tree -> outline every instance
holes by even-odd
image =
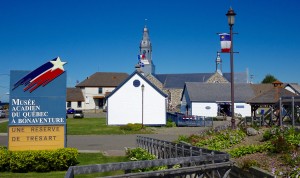
[[[271,74],[267,74],[264,79],[263,79],[261,83],[272,83],[278,79],[276,78],[272,75]]]

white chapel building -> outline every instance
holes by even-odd
[[[141,72],[137,70],[133,73],[109,95],[107,97],[107,125],[125,125],[129,123],[140,123],[144,125],[153,125],[151,126],[165,125],[166,121],[167,95],[165,94],[149,81]]]

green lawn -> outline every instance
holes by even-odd
[[[115,157],[107,157],[100,153],[80,153],[78,157],[78,161],[80,162],[78,165],[100,164],[106,163],[121,162],[128,161],[126,157],[121,156]],[[66,173],[66,171],[57,171],[57,172],[37,173],[18,173],[2,172],[0,173],[0,177],[15,178],[41,178],[39,177],[48,178],[53,178],[64,177]],[[74,176],[77,178],[88,178],[113,175],[119,174],[123,174],[123,172],[121,171],[118,171],[114,172],[110,172],[91,174],[80,175]]]
[[[8,133],[8,122],[3,122],[5,123],[0,123],[0,133]]]
[[[128,131],[120,130],[120,126],[107,126],[106,123],[106,119],[104,118],[89,118],[77,119],[69,118],[67,121],[67,131],[68,135],[106,135],[111,134],[109,135],[124,134],[136,134],[151,133],[151,130],[149,129],[144,130],[140,131]]]
[[[152,132],[151,128],[147,128],[139,131],[127,131],[121,130],[119,126],[107,126],[106,123],[106,119],[104,118],[86,118],[78,119],[70,118],[68,119],[67,120],[67,134],[70,135],[95,135],[122,134],[145,134],[152,133]],[[0,123],[0,133],[7,133],[8,131],[8,122],[3,122],[5,123]]]

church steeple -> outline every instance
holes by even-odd
[[[145,24],[143,31],[143,35],[142,39],[140,43],[140,56],[142,56],[142,59],[141,57],[140,61],[143,65],[142,69],[145,74],[146,75],[150,74],[154,74],[155,72],[155,67],[152,60],[152,46],[149,35],[149,31],[146,25]]]
[[[220,57],[220,53],[218,52],[217,51],[216,64],[216,72],[217,72],[222,75],[222,61]]]
[[[152,45],[149,37],[149,33],[148,29],[145,24],[145,26],[143,30],[143,36],[142,40],[140,44],[140,53],[141,55],[145,55],[145,57],[150,63],[152,59],[151,55],[152,51]]]

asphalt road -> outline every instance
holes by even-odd
[[[136,140],[137,134],[131,135],[71,135],[67,136],[67,147],[77,148],[81,152],[101,152],[107,155],[112,156],[120,156],[125,155],[125,148],[131,148],[136,147]],[[209,127],[177,127],[169,128],[159,127],[155,129],[156,134],[143,134],[143,136],[148,137],[169,141],[173,141],[178,139],[179,135],[188,135],[200,133],[202,131],[211,128]],[[7,133],[0,133],[0,146],[8,146],[8,138]],[[224,125],[228,123],[228,121],[218,121],[214,123],[214,127],[221,125]],[[0,119],[0,122],[7,122],[7,119]]]

